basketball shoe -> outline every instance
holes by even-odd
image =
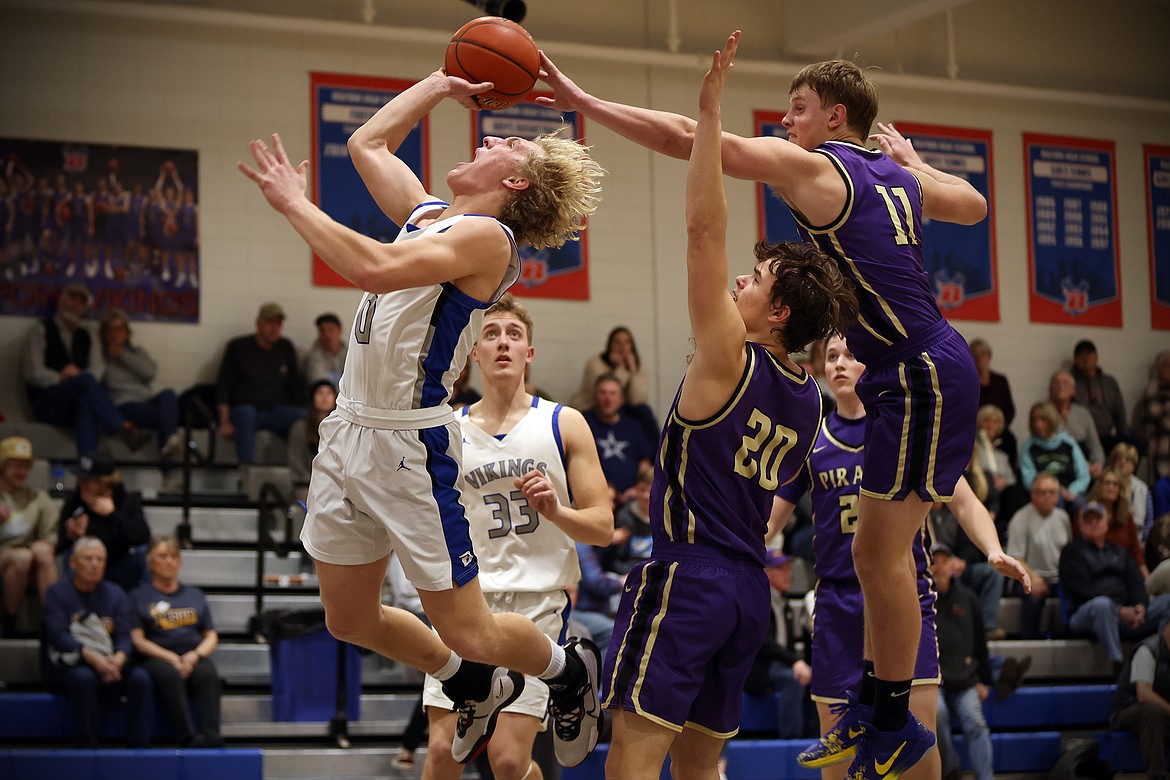
[[[460,763],[466,763],[479,755],[486,747],[492,735],[500,712],[518,698],[524,687],[524,678],[522,674],[496,666],[491,673],[491,684],[484,699],[465,699],[455,708],[458,716],[452,747],[452,756]],[[460,701],[448,693],[448,697],[455,701]]]
[[[911,713],[907,713],[907,721],[904,727],[896,732],[882,732],[865,723],[865,735],[857,749],[856,756],[847,773],[846,780],[894,780],[916,764],[936,743],[935,735],[930,731]]]
[[[854,692],[846,691],[847,701],[843,703],[835,703],[830,706],[830,711],[835,715],[839,715],[839,719],[830,730],[799,754],[798,763],[805,768],[818,768],[838,763],[854,756],[866,730],[866,722],[872,720],[873,710],[871,706],[860,704]]]
[[[558,762],[565,767],[575,767],[583,761],[595,747],[598,741],[601,710],[598,685],[601,662],[599,650],[591,640],[573,637],[564,647],[566,654],[573,654],[583,666],[584,672],[580,681],[574,686],[558,691],[550,684],[549,708],[554,727],[554,749]]]

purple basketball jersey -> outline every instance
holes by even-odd
[[[763,565],[764,537],[775,490],[795,478],[812,448],[822,412],[820,393],[814,380],[804,370],[798,376],[779,363],[763,346],[749,342],[746,346],[748,359],[738,387],[722,411],[704,421],[686,421],[679,415],[677,394],[660,439],[651,494],[651,521],[654,540],[713,547],[734,558],[745,558]]]
[[[922,209],[920,184],[915,176],[880,151],[871,151],[849,142],[831,141],[820,145],[815,151],[826,156],[837,167],[847,187],[847,200],[839,218],[825,226],[809,225],[793,212],[802,235],[836,260],[842,273],[853,280],[860,307],[858,322],[847,332],[849,347],[861,362],[869,363],[882,348],[904,340],[942,320],[922,261],[921,228]]]

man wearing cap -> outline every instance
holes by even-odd
[[[1108,529],[1108,511],[1101,502],[1091,501],[1085,505],[1078,520],[1080,535],[1066,545],[1060,557],[1059,578],[1070,613],[1069,628],[1079,632],[1092,632],[1107,653],[1115,674],[1121,669],[1123,658],[1121,639],[1141,639],[1155,632],[1161,621],[1170,616],[1170,593],[1150,599],[1136,562],[1124,548],[1106,540]]]
[[[77,489],[65,498],[61,509],[57,553],[64,554],[83,536],[95,537],[104,543],[108,557],[105,567],[105,577],[128,591],[138,586],[145,576],[145,544],[149,541],[150,530],[145,517],[140,494],[126,490],[113,460],[103,455],[81,457],[73,470],[78,479]]]
[[[55,316],[34,323],[27,338],[22,363],[22,371],[35,420],[53,425],[75,427],[78,456],[95,453],[101,433],[118,433],[132,449],[140,447],[149,437],[121,414],[97,378],[101,374],[100,351],[92,348],[93,338],[81,321],[92,298],[84,284],[74,283],[64,288],[58,298]]]
[[[1105,452],[1110,452],[1116,443],[1131,440],[1132,434],[1129,428],[1124,400],[1117,380],[1100,369],[1098,363],[1098,353],[1094,343],[1089,340],[1081,340],[1075,345],[1072,372],[1076,385],[1075,401],[1088,407]]]
[[[54,550],[57,540],[57,511],[47,492],[29,487],[27,483],[33,457],[32,442],[22,437],[13,436],[0,440],[0,586],[3,592],[3,635],[12,636],[17,615],[30,581],[35,581],[42,601],[46,591],[58,578]]]
[[[795,648],[798,629],[792,610],[787,601],[787,593],[793,580],[792,561],[790,557],[775,549],[769,549],[765,557],[765,569],[773,594],[769,631],[745,682],[744,692],[756,695],[778,694],[778,730],[780,739],[794,739],[804,736],[803,706],[805,699],[805,690],[811,679],[811,668],[806,660]]]
[[[293,423],[306,415],[307,411],[303,404],[304,385],[298,366],[296,351],[291,341],[281,335],[285,315],[279,303],[268,302],[259,307],[255,333],[232,339],[227,345],[216,380],[216,396],[220,435],[235,441],[237,463],[244,465],[254,461],[256,433],[261,430],[268,430],[286,438]]]
[[[343,340],[341,322],[337,315],[328,312],[318,316],[315,322],[318,334],[317,338],[304,357],[303,366],[303,373],[305,381],[310,384],[323,380],[329,380],[335,387],[339,387],[349,345]]]

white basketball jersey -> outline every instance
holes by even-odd
[[[512,245],[511,261],[500,285],[489,301],[483,303],[467,295],[450,282],[381,294],[365,293],[354,318],[340,389],[341,395],[361,408],[402,411],[440,406],[447,401],[454,381],[462,370],[481,325],[484,313],[519,277],[520,263],[512,231],[500,222]],[[463,219],[495,219],[478,215],[455,215],[419,228],[416,223],[429,214],[445,209],[448,204],[433,200],[415,208],[394,243],[446,231]]]
[[[479,580],[483,592],[544,591],[564,588],[579,581],[580,571],[574,541],[550,520],[540,516],[512,481],[535,468],[546,474],[563,505],[570,505],[563,444],[559,426],[560,404],[534,397],[532,409],[501,439],[491,436],[470,420],[467,406],[456,413],[463,433],[463,499],[471,531],[473,546],[479,561]]]

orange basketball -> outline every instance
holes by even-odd
[[[494,88],[473,96],[482,109],[492,110],[506,108],[527,96],[534,87],[540,67],[539,51],[531,35],[520,25],[501,17],[486,16],[472,20],[459,29],[452,38],[446,50],[445,69],[449,75],[460,77],[472,83],[493,82]]]

